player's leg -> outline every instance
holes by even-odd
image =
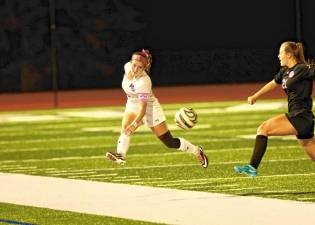
[[[136,113],[132,112],[125,112],[122,121],[122,127],[120,135],[117,142],[117,146],[116,153],[111,152],[107,152],[106,154],[106,158],[119,164],[125,164],[126,161],[125,160],[127,152],[129,148],[130,142],[130,136],[126,134],[123,132],[127,126],[128,126],[133,122],[137,115]]]
[[[249,164],[244,166],[234,166],[234,170],[239,173],[244,173],[248,175],[253,177],[257,175],[257,170],[262,159],[266,151],[268,139],[268,136],[276,136],[293,135],[297,135],[297,132],[285,114],[283,114],[274,117],[264,122],[258,127],[254,149],[252,154],[251,159]]]
[[[258,128],[254,150],[251,158],[250,165],[257,169],[265,153],[267,146],[268,136],[280,136],[293,135],[297,135],[297,131],[296,130],[288,119],[286,115],[282,114],[274,117],[262,123]]]
[[[314,118],[313,114],[309,113],[305,113],[296,120],[294,121],[299,131],[297,136],[299,144],[300,144],[306,153],[310,158],[311,160],[315,161],[315,148],[314,129]]]
[[[190,143],[190,142],[183,138],[174,138],[169,130],[165,121],[152,127],[151,128],[152,132],[169,148],[175,148],[185,152],[191,153],[195,155],[200,162],[205,169],[208,165],[208,161],[207,157],[204,153],[202,148],[200,146],[196,146]]]
[[[300,144],[306,153],[310,158],[311,160],[315,161],[315,141],[314,136],[313,138],[307,139],[298,139],[299,144]]]

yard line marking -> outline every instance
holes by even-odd
[[[63,170],[56,168],[54,169],[56,170],[51,170],[45,173],[51,173],[58,172],[62,173],[73,172],[88,172],[86,171],[94,172],[100,170],[98,169],[68,169],[64,170],[63,168]]]
[[[263,193],[294,193],[298,191],[296,190],[282,189],[284,190],[272,190],[260,191]]]
[[[183,186],[183,188],[190,190],[199,190],[216,191],[220,191],[218,192],[224,191],[229,192],[227,191],[231,191],[235,192],[233,191],[250,190],[262,189],[265,187],[255,187],[257,186],[252,187],[236,188],[233,187],[229,188],[230,187],[224,188],[225,187],[221,188],[212,186],[203,186],[197,187],[199,186],[193,187],[187,187]],[[168,188],[166,185],[165,188]]]
[[[24,167],[20,165],[7,165],[9,166],[4,165],[2,166],[0,166],[1,169],[37,169],[37,167],[35,166],[24,166]]]
[[[80,118],[97,119],[110,119],[121,118],[123,115],[123,110],[118,111],[105,109],[103,110],[77,111],[69,112],[59,111],[54,114],[50,113],[45,114],[19,113],[9,113],[0,115],[0,122],[4,122],[8,123],[13,122],[35,122],[66,121],[74,117]],[[236,113],[251,111],[265,111],[278,110],[286,107],[284,103],[280,102],[274,102],[272,103],[256,103],[255,105],[251,106],[244,104],[237,104],[232,106],[228,106],[219,108],[210,106],[207,108],[196,108],[197,114],[217,114]],[[167,109],[164,112],[166,116],[174,116],[177,110]]]
[[[156,181],[149,182],[145,183],[139,183],[141,182],[133,183],[138,185],[145,184],[158,184],[163,183],[160,185],[164,185],[164,183],[170,183],[172,187],[173,184],[171,183],[175,183],[178,182],[178,184],[185,184],[189,182],[190,181],[202,180],[211,182],[212,181],[214,182],[220,180],[224,181],[227,180],[236,180],[241,179],[252,180],[264,178],[284,177],[305,176],[311,176],[315,175],[315,173],[301,173],[299,174],[285,174],[267,175],[261,175],[254,178],[246,176],[238,177],[214,177],[202,179],[183,180],[165,180],[156,182]]]
[[[71,141],[96,140],[102,139],[104,140],[109,139],[114,144],[100,145],[106,147],[111,147],[116,145],[116,142],[113,142],[111,137],[105,135],[103,136],[90,136],[68,137],[63,137],[39,139],[16,140],[0,141],[0,145],[11,144],[16,143],[14,144],[25,143],[39,143],[46,142],[44,143],[51,142]],[[255,135],[250,134],[248,135],[239,135],[235,137],[231,138],[217,138],[213,139],[209,138],[202,142],[208,142],[231,141],[238,141],[242,139],[254,139]],[[254,129],[250,128],[244,129],[235,129],[215,130],[215,134],[223,134],[245,132],[249,133],[253,133]],[[271,139],[290,140],[296,140],[295,136],[281,136],[277,137],[271,137]],[[147,137],[145,136],[151,137],[152,135],[151,133],[147,133],[139,135],[137,132],[134,136],[136,138],[143,137]],[[195,136],[200,137],[200,133],[195,132],[193,133],[188,133],[185,135],[194,137]],[[0,150],[3,152],[11,152],[22,150],[20,149],[10,150],[9,148],[5,150]],[[210,135],[214,133],[214,132],[210,131],[208,132],[204,132],[202,133]],[[36,151],[38,148],[29,148],[31,152],[33,149]],[[51,146],[49,149],[53,149]],[[61,149],[60,147],[55,149]],[[98,146],[93,145],[97,148]],[[42,148],[45,149],[45,147]]]
[[[38,170],[42,170],[49,171],[57,170],[57,168],[47,168],[39,169],[38,167]]]
[[[79,160],[98,159],[102,159],[105,157],[103,156],[91,156],[89,157],[67,157],[61,158],[41,159],[37,159],[17,160],[6,160],[2,162],[6,162],[9,163],[20,162],[32,162],[59,161],[66,160],[64,161],[71,160]],[[114,168],[110,168],[104,169],[102,170],[119,170],[123,169],[124,170],[137,169],[141,169],[162,168],[178,167],[193,166],[201,166],[198,164],[188,163],[186,164],[182,164],[162,165],[146,166],[142,166],[130,167],[126,166]],[[304,157],[305,158],[287,159],[273,159],[263,161],[265,162],[283,162],[296,161],[300,161],[309,160],[308,158]],[[246,163],[246,161],[228,161],[224,162],[214,162],[210,164],[212,165],[222,165],[231,164]]]
[[[104,181],[109,182],[111,178],[109,177],[90,177],[92,178],[89,177],[84,178],[87,180],[94,181]]]
[[[265,187],[248,187],[244,188],[238,188],[224,189],[224,191],[238,191],[249,190],[262,189]]]
[[[216,177],[199,179],[185,180],[168,180],[170,181],[165,180],[161,181],[144,182],[135,182],[134,184],[138,185],[147,184],[145,185],[152,184],[150,185],[158,184],[162,184],[160,185],[156,185],[158,186],[167,187],[168,185],[166,184],[170,184],[170,186],[175,186],[172,184],[176,184],[180,185],[189,183],[191,181],[201,180],[205,181],[214,182],[221,180],[223,181],[230,180],[240,180],[238,179],[252,180],[254,181],[258,179],[265,178],[284,177],[304,176],[311,176],[315,175],[315,173],[305,173],[301,174],[288,174],[268,175],[261,175],[254,178],[248,177],[249,176],[230,177]]]
[[[186,181],[188,182],[183,182],[168,184],[162,184],[157,186],[162,187],[174,187],[178,186],[185,187],[189,188],[189,186],[202,185],[209,185],[209,182],[205,181],[201,182],[192,182]],[[193,179],[192,181],[194,181]],[[236,186],[238,186],[237,184]],[[215,187],[217,187],[216,185]]]
[[[51,142],[71,141],[80,140],[78,141],[86,140],[91,139],[89,140],[106,139],[113,139],[111,138],[113,137],[104,135],[105,136],[89,136],[69,137],[57,137],[51,138],[47,137],[44,139],[39,139],[33,138],[35,139],[20,140],[16,140],[0,141],[0,144],[17,143],[39,143],[46,142],[44,143]],[[215,130],[216,131],[209,130],[208,132],[204,132],[210,135],[211,134],[221,134],[236,133],[245,132],[249,133],[253,133],[254,129],[252,128],[239,129],[241,128],[237,129],[233,129]],[[144,134],[141,134],[141,137],[146,136],[152,136],[151,132],[148,132]],[[199,132],[193,132],[195,133],[191,133],[188,135],[195,136],[199,136],[201,135],[197,133]]]
[[[300,198],[297,199],[303,201],[307,201],[314,200],[315,198],[315,197],[302,197]]]
[[[94,174],[97,172],[70,172],[66,173],[54,173],[51,175],[57,175],[55,176],[63,175],[65,176],[70,175],[68,176],[73,175],[78,175],[83,174],[81,175],[86,174],[86,175],[89,174]]]
[[[137,175],[133,176],[132,175],[130,176],[118,176],[115,178],[122,178],[120,179],[129,178],[137,178],[141,177]]]
[[[46,142],[44,143],[51,142],[55,142],[68,141],[72,141],[79,140],[77,141],[91,139],[95,140],[100,139],[105,139],[103,140],[110,139],[111,141],[112,137],[108,137],[104,135],[105,136],[89,136],[81,137],[83,136],[75,137],[64,137],[40,139],[36,139],[18,140],[0,141],[0,144],[17,143],[39,143]]]
[[[32,169],[13,169],[15,170],[11,170],[8,172],[17,173],[30,172],[34,172],[34,170]]]
[[[117,173],[114,173],[110,174],[87,174],[85,177],[84,175],[80,176],[72,176],[68,178],[94,178],[92,179],[96,178],[100,178],[104,179],[106,178],[108,179],[112,177],[113,176],[117,176]]]
[[[100,155],[95,155],[93,156],[82,156],[62,157],[57,157],[45,159],[35,159],[15,160],[3,160],[2,163],[25,162],[30,162],[45,161],[49,161],[70,160],[91,159],[96,159],[103,158],[106,156]],[[173,152],[153,153],[132,154],[128,155],[128,158],[151,157],[160,157],[165,156],[180,155],[184,154],[182,152],[174,150]],[[218,153],[222,152],[239,151],[247,151],[252,150],[252,147],[246,147],[244,148],[231,148],[216,150],[205,150],[206,153]],[[270,150],[283,149],[297,149],[300,147],[296,145],[288,145],[286,146],[270,146],[269,148]],[[143,146],[139,144],[138,144],[135,146]]]
[[[147,180],[163,180],[163,178],[133,178],[127,179],[128,178],[124,179],[113,179],[112,182],[117,182],[126,181],[124,182],[132,181]]]
[[[89,149],[94,149],[111,148],[116,147],[117,142],[113,142],[112,144],[84,145],[77,146],[57,147],[46,146],[29,148],[8,149],[1,149],[0,152],[27,152],[40,151],[63,150],[68,150]],[[203,140],[203,143],[214,142],[235,141],[239,141],[242,139],[240,138],[215,138],[211,139]],[[142,146],[147,146],[156,145],[160,146],[161,144],[160,142],[156,141],[152,141],[148,142],[144,142],[132,143],[130,145],[131,147]]]

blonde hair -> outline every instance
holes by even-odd
[[[142,51],[135,52],[132,54],[132,58],[130,58],[138,61],[139,61],[143,63],[145,67],[145,71],[148,72],[149,72],[151,67],[152,61],[152,56],[149,50],[142,49]]]
[[[291,53],[295,59],[298,63],[306,63],[306,61],[304,55],[304,51],[303,44],[300,42],[287,41],[282,43],[282,46],[284,46],[284,51],[287,53]]]

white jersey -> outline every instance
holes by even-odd
[[[126,112],[132,112],[139,113],[139,102],[142,101],[147,102],[147,109],[144,118],[143,122],[150,127],[157,125],[162,122],[166,120],[164,113],[157,99],[154,95],[152,91],[152,83],[150,78],[146,72],[144,71],[142,75],[135,79],[129,80],[127,76],[131,69],[131,62],[127,62],[124,67],[125,72],[122,83],[122,87],[128,98],[126,106]]]
[[[153,94],[152,91],[152,83],[150,78],[146,72],[144,71],[142,75],[140,77],[130,80],[126,77],[131,70],[131,63],[129,62],[125,64],[124,68],[125,72],[122,83],[122,87],[128,98],[128,101],[130,101],[134,103],[139,103],[139,101],[145,101],[149,103],[147,104],[153,103],[156,99]]]

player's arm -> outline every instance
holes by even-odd
[[[140,94],[139,97],[139,110],[134,120],[126,129],[126,133],[130,135],[131,134],[139,127],[143,124],[143,118],[146,112],[147,106],[147,102],[148,94]]]
[[[278,85],[275,81],[276,80],[273,80],[271,81],[264,86],[253,95],[248,97],[248,103],[250,104],[254,104],[259,97],[272,90]]]
[[[147,101],[140,101],[139,104],[139,111],[135,119],[134,119],[133,123],[132,123],[135,128],[135,129],[142,125],[143,123],[143,118],[145,114],[147,106]]]

